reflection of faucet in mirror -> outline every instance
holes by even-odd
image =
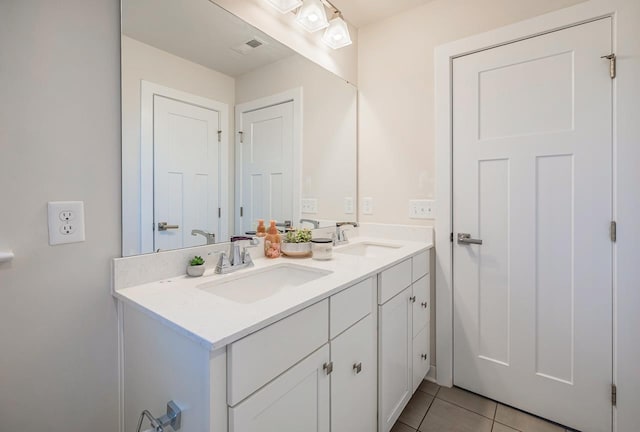
[[[292,228],[292,221],[288,220],[283,221],[285,222],[276,222],[275,226],[276,225],[281,233],[285,233],[286,232]]]
[[[358,227],[358,222],[336,222],[336,231],[333,237],[334,245],[339,245],[348,243],[348,239],[346,234],[346,230],[341,227],[345,225],[350,225],[354,227]]]
[[[206,244],[208,245],[215,244],[215,233],[209,233],[209,232],[197,229],[193,229],[191,232],[192,237],[193,236],[200,235],[206,238]]]
[[[220,274],[230,273],[243,268],[251,267],[254,265],[248,249],[252,247],[256,247],[259,243],[258,239],[254,237],[240,236],[235,236],[230,238],[230,244],[229,257],[226,253],[222,252],[220,254],[219,260],[215,269],[215,273]],[[241,252],[238,241],[246,240],[250,241],[250,245],[243,247]]]
[[[320,223],[318,220],[303,218],[299,221],[301,224],[306,222],[311,224],[313,225],[313,229],[318,229],[320,225]]]

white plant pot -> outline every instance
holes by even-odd
[[[311,255],[311,242],[301,243],[293,243],[281,242],[281,249],[282,253],[290,257],[303,257]]]
[[[194,266],[191,265],[187,266],[187,274],[190,276],[195,277],[199,277],[203,275],[205,270],[205,267],[203,263],[202,265],[198,265]]]

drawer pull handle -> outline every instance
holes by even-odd
[[[421,302],[421,304],[423,308],[427,308],[428,307],[428,303],[426,302]]]
[[[427,356],[428,358],[427,354],[421,354],[421,358],[424,360],[427,360]]]
[[[325,371],[326,375],[330,375],[332,373],[333,369],[333,362],[328,362],[323,364],[323,368]]]
[[[410,297],[409,298],[409,299],[411,303],[415,303],[416,301],[416,296],[412,296]]]
[[[357,375],[358,374],[362,371],[362,363],[360,362],[353,364],[353,369]]]

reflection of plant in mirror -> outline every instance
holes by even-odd
[[[195,256],[194,258],[190,260],[190,265],[193,266],[203,265],[205,261],[204,260],[201,256]]]
[[[288,243],[306,243],[311,241],[312,237],[311,230],[307,229],[296,229],[298,230],[289,231],[285,236],[284,241]]]

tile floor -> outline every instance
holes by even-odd
[[[421,384],[394,426],[390,432],[544,432],[575,432],[552,423],[458,388],[445,388],[425,380]]]

